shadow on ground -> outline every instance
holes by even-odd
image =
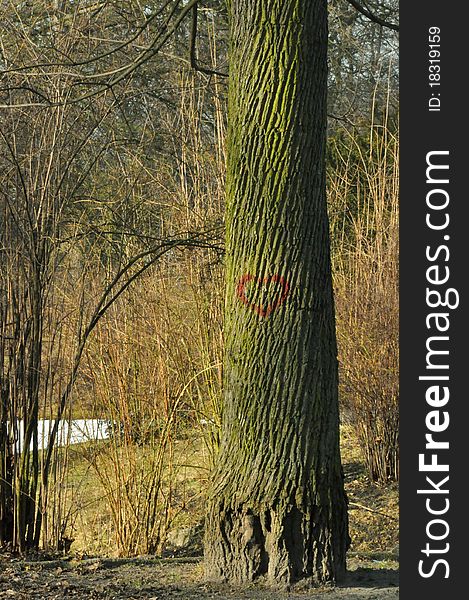
[[[361,567],[347,573],[345,580],[336,587],[340,588],[352,588],[356,587],[365,588],[380,588],[397,587],[399,584],[399,575],[398,571],[394,569],[380,568],[376,569],[370,568],[359,568]]]

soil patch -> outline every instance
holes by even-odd
[[[221,600],[299,600],[314,597],[330,600],[398,600],[398,579],[397,562],[390,560],[367,560],[351,558],[347,578],[339,587],[315,589],[296,588],[290,591],[273,591],[260,585],[237,588],[206,583],[203,579],[202,562],[200,558],[165,559],[144,558],[132,559],[91,559],[77,560],[71,559],[27,561],[9,557],[0,558],[0,599],[12,598],[20,600],[70,599],[81,600]]]

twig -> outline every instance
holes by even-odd
[[[382,516],[386,517],[392,520],[398,521],[398,518],[387,514],[383,512],[365,506],[355,502],[349,502],[349,506],[353,506],[372,513],[378,514]]]
[[[199,72],[203,73],[207,75],[216,75],[222,77],[228,77],[228,74],[209,68],[201,66],[198,64],[196,56],[196,47],[198,15],[198,7],[196,2],[192,9],[192,20],[190,33],[189,48],[190,62],[191,68]]]
[[[393,23],[388,22],[372,12],[361,4],[355,0],[347,0],[349,4],[350,4],[359,12],[373,22],[383,27],[391,29],[395,31],[399,31],[399,26]]]

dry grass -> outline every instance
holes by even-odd
[[[352,542],[349,554],[372,560],[393,559],[398,551],[398,491],[396,483],[380,486],[370,480],[365,467],[355,429],[350,425],[342,425],[341,430],[341,447],[349,505],[350,531]],[[99,472],[90,465],[90,447],[75,447],[70,452],[69,463],[70,469],[67,483],[71,510],[67,537],[74,539],[71,550],[74,555],[116,556],[123,554],[122,547],[118,545],[116,524],[109,496],[108,485]],[[173,471],[163,473],[164,486],[169,486],[168,477],[173,477],[171,482],[174,493],[172,505],[172,519],[168,524],[172,530],[198,525],[203,519],[205,507],[203,491],[206,487],[210,457],[206,450],[205,443],[202,437],[193,433],[175,441],[173,445]],[[151,467],[152,448],[135,447],[135,453],[140,455],[142,465],[147,465],[147,474]],[[100,453],[105,457],[110,444],[101,441],[93,453]],[[135,551],[127,554],[139,554]]]
[[[362,458],[362,454],[355,430],[351,425],[342,425],[341,430],[341,449],[345,478],[345,485],[349,503],[349,514],[350,534],[352,541],[349,553],[372,558],[381,554],[389,559],[398,555],[399,531],[399,504],[398,487],[396,483],[391,483],[385,486],[380,486],[371,481]]]
[[[335,163],[329,173],[330,207],[333,243],[333,259],[340,366],[341,400],[343,414],[356,428],[364,459],[370,478],[381,483],[397,480],[399,451],[398,331],[399,321],[398,297],[398,139],[385,114],[383,123],[373,123],[369,129],[345,133],[336,140],[332,153]]]
[[[76,447],[70,451],[68,477],[66,483],[69,514],[65,537],[74,541],[70,549],[74,555],[109,556],[133,556],[158,552],[162,550],[169,529],[191,526],[203,519],[203,491],[207,477],[208,454],[200,437],[193,437],[173,442],[172,465],[165,464],[159,478],[162,494],[154,498],[145,496],[150,488],[146,485],[154,473],[154,449],[150,446],[121,447],[118,451],[120,472],[115,472],[114,442],[104,442]],[[147,528],[145,520],[153,508],[159,513],[154,516],[153,526],[159,528],[159,537],[152,538],[153,528]],[[150,545],[155,539],[159,542],[158,548]],[[119,521],[125,517],[125,522]]]

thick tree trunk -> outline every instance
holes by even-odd
[[[290,582],[307,577],[318,583],[333,581],[344,572],[348,535],[347,511],[339,449],[336,348],[325,190],[327,0],[231,0],[231,40],[227,196],[227,286],[225,332],[225,402],[220,454],[209,499],[206,533],[206,573],[209,579],[243,582],[265,575],[273,582]]]

